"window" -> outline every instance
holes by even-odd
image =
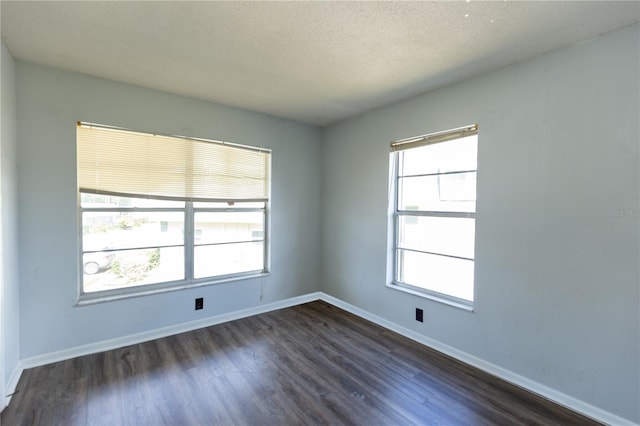
[[[391,143],[393,194],[390,201],[393,206],[393,281],[389,286],[420,294],[456,305],[471,306],[474,296],[475,219],[477,159],[477,126],[475,125]]]
[[[268,216],[270,181],[270,150],[212,141],[155,135],[83,123],[79,123],[77,135],[79,210],[80,219],[81,299],[100,298],[244,278],[268,273]]]

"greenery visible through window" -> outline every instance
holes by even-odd
[[[398,142],[392,145],[393,175],[395,192],[393,201],[394,255],[394,285],[466,305],[474,300],[475,221],[477,158],[477,128],[472,126]]]
[[[173,163],[163,158],[148,167],[145,178],[139,169],[147,166],[138,158],[131,163],[126,144],[146,145],[134,147],[138,156],[154,150],[150,158],[160,158],[156,151],[172,138],[162,137],[161,143],[154,145],[156,136],[108,128],[86,126],[78,134],[78,152],[81,234],[82,294],[90,297],[141,291],[141,289],[170,287],[232,279],[267,272],[267,222],[269,171],[269,151],[247,147],[223,146],[232,152],[220,155],[220,144],[198,140],[195,148],[185,139],[173,138],[185,145],[178,150],[172,145],[166,154],[180,157]],[[257,165],[238,164],[247,154]],[[208,147],[218,150],[211,155],[219,157],[207,160]],[[125,151],[120,154],[112,146],[121,142]],[[166,179],[160,174],[164,171],[170,174],[179,169],[177,174]],[[130,170],[140,182],[129,182],[134,176],[124,177]],[[206,172],[189,174],[186,170],[197,170],[198,166]],[[175,185],[183,174],[183,185]],[[87,128],[98,134],[86,135]],[[237,163],[224,164],[224,158]],[[234,180],[241,188],[233,187]]]

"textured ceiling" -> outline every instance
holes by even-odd
[[[20,2],[1,1],[1,39],[16,58],[28,61],[319,125],[325,125],[529,57],[638,22],[640,11],[640,2],[538,2],[505,1],[497,2],[473,1],[455,2],[153,2]]]

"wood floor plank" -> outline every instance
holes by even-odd
[[[598,423],[324,302],[314,302],[97,354],[89,355],[27,370],[23,374],[10,404],[1,415],[1,424],[10,426],[35,425],[318,425],[594,425]]]

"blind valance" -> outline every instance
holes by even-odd
[[[446,131],[429,134],[412,138],[395,141],[391,143],[391,152],[398,151],[439,143],[478,134],[478,124],[468,126],[462,127]]]
[[[80,191],[100,194],[193,201],[265,201],[269,200],[270,180],[270,150],[242,146],[219,142],[172,136],[164,136],[78,123],[77,134],[78,184]]]

